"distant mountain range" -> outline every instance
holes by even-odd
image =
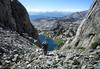
[[[31,21],[31,22],[35,27],[36,28],[39,30],[49,30],[57,28],[58,30],[57,26],[58,27],[60,24],[61,27],[66,28],[68,27],[69,29],[69,24],[76,24],[74,25],[78,24],[79,25],[84,18],[88,11],[86,10],[87,11],[76,12],[67,14],[60,17],[56,16],[54,17],[50,15],[47,19],[47,16],[46,18],[40,17],[42,18],[37,17],[40,19],[37,19],[33,20],[32,18],[36,18],[34,17],[31,18]],[[59,24],[58,26],[58,22]],[[49,14],[48,13],[48,15],[49,15]],[[43,14],[43,16],[44,16],[44,15]],[[51,17],[50,18],[50,16],[51,16]]]
[[[32,20],[43,18],[54,17],[61,17],[66,16],[71,14],[73,12],[32,12],[28,13],[30,14],[31,21]]]

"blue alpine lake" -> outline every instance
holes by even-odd
[[[42,42],[47,41],[48,43],[48,51],[51,51],[57,48],[58,47],[56,43],[53,39],[48,37],[44,35],[40,35],[39,34],[38,39],[42,45]]]

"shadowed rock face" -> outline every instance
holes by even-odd
[[[35,28],[32,26],[30,21],[29,18],[28,14],[26,10],[21,3],[16,0],[1,0],[0,3],[0,26],[4,28],[5,29],[10,29],[16,31],[21,34],[24,33],[28,33],[29,36],[33,36],[33,37],[37,36],[37,32]]]
[[[100,1],[99,0],[95,0],[93,3],[93,4],[90,9],[87,16],[82,22],[77,31],[76,37],[75,38],[72,42],[70,46],[76,47],[80,47],[81,46],[87,48],[88,48],[92,45],[91,44],[97,41],[100,41]]]
[[[14,30],[16,30],[16,25],[15,20],[12,15],[11,4],[10,5],[10,0],[0,0],[0,26],[1,26],[6,29],[9,29],[7,28]]]

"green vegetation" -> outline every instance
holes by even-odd
[[[55,42],[56,42],[58,46],[62,46],[64,43],[64,41],[60,38],[55,38]]]
[[[100,41],[95,41],[97,42],[92,43],[91,47],[92,49],[96,49],[97,46],[100,46]]]

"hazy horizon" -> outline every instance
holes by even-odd
[[[43,12],[41,13],[46,12],[75,12],[88,10],[91,4],[92,4],[92,0],[20,0],[20,1],[26,8],[29,13],[32,12]]]

